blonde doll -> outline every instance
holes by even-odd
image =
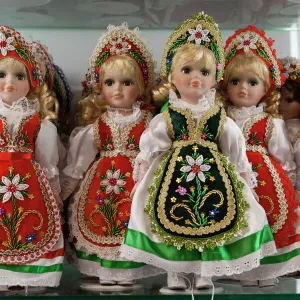
[[[264,31],[258,29],[254,26],[248,26],[247,28],[236,31],[234,35],[228,38],[225,49],[226,61],[224,83],[228,96],[228,113],[242,130],[246,141],[247,156],[252,165],[253,170],[258,174],[255,191],[259,198],[260,205],[265,209],[274,237],[278,251],[277,255],[261,260],[262,266],[255,270],[243,274],[238,278],[243,279],[256,280],[250,285],[259,283],[260,288],[275,284],[272,278],[300,269],[299,259],[295,252],[300,245],[295,224],[298,219],[296,211],[298,205],[292,183],[289,177],[293,178],[295,168],[291,146],[285,129],[284,122],[278,115],[278,106],[280,94],[277,89],[283,84],[284,80],[280,64],[277,60],[275,52],[272,48],[273,41],[266,38]]]
[[[94,123],[86,126],[72,138],[68,155],[68,165],[63,171],[70,179],[65,181],[63,189],[63,198],[67,197],[75,188],[79,180],[83,179],[79,189],[74,198],[74,204],[70,206],[71,216],[69,221],[70,233],[76,249],[77,265],[80,271],[85,274],[99,277],[100,285],[132,285],[135,278],[146,272],[151,272],[152,267],[147,267],[142,264],[126,261],[119,257],[119,247],[123,240],[130,217],[131,200],[130,193],[134,185],[132,169],[134,161],[139,151],[139,140],[142,133],[148,126],[152,114],[143,108],[142,99],[149,97],[149,90],[152,84],[154,75],[154,65],[151,55],[138,35],[138,30],[129,30],[126,23],[119,27],[109,26],[106,34],[100,38],[90,60],[91,81],[93,90],[91,97],[96,90],[101,92],[102,98],[108,105],[107,111],[100,115]],[[83,100],[85,105],[90,105],[91,98]],[[91,164],[98,153],[101,157]]]
[[[165,48],[161,69],[161,77],[168,80],[168,83],[153,94],[157,101],[169,94],[169,106],[165,111],[154,118],[140,140],[140,153],[137,157],[134,170],[137,174],[138,183],[133,199],[131,214],[124,244],[121,248],[121,254],[127,259],[150,264],[168,271],[168,289],[187,289],[186,284],[180,273],[196,273],[195,286],[200,289],[207,286],[211,281],[204,278],[216,275],[239,273],[258,267],[260,257],[274,253],[275,249],[272,235],[263,210],[257,203],[250,189],[239,174],[245,177],[249,167],[246,155],[243,136],[234,122],[227,117],[213,87],[222,78],[224,66],[224,55],[221,36],[217,26],[212,18],[203,13],[199,13],[184,22],[170,37]],[[258,215],[260,221],[255,221]]]
[[[299,199],[300,193],[300,60],[296,58],[292,57],[286,57],[279,60],[283,67],[283,72],[287,80],[286,81],[281,90],[281,95],[279,108],[279,112],[281,113],[285,123],[290,141],[292,144],[294,156],[294,160],[296,164],[296,169],[295,188]]]
[[[59,208],[53,187],[59,186],[57,164],[58,160],[57,139],[56,127],[46,118],[52,115],[52,107],[47,106],[47,96],[41,94],[38,101],[29,94],[34,91],[36,87],[41,85],[43,77],[40,65],[30,50],[29,46],[15,29],[4,26],[0,26],[0,158],[1,162],[0,201],[0,271],[1,285],[8,286],[58,286],[60,281],[64,253]]]

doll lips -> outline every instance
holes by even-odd
[[[14,90],[14,88],[12,87],[7,87],[6,90],[8,92],[13,92]]]
[[[244,92],[240,92],[239,94],[238,92],[238,96],[242,97],[246,97],[248,95]]]
[[[200,85],[200,83],[198,82],[192,82],[191,85],[193,87],[199,87]]]

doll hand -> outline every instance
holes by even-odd
[[[130,196],[132,199],[134,195],[136,190],[140,184],[141,182],[142,181],[138,181],[138,183],[137,181],[131,192]]]
[[[60,178],[61,190],[60,196],[62,200],[62,201],[66,200],[73,192],[76,188],[78,184],[79,180],[80,179],[75,179],[67,176],[63,176]]]

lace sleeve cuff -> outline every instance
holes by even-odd
[[[43,170],[45,173],[48,179],[52,179],[54,177],[59,175],[59,171],[57,167],[53,166],[53,167],[49,169],[50,168],[44,168]]]
[[[149,164],[146,161],[142,160],[136,160],[133,171],[133,180],[136,182],[140,182],[143,178],[149,168]]]
[[[83,179],[83,172],[81,166],[79,166],[75,168],[71,165],[68,165],[68,166],[64,168],[63,173],[65,175],[74,179]]]

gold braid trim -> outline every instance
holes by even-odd
[[[38,226],[33,226],[33,229],[37,231],[41,229],[43,224],[43,219],[42,215],[37,211],[35,210],[30,210],[26,212],[21,216],[16,225],[16,232],[18,231],[20,224],[26,216],[32,214],[36,214],[38,216],[39,220],[39,222],[40,222]]]

